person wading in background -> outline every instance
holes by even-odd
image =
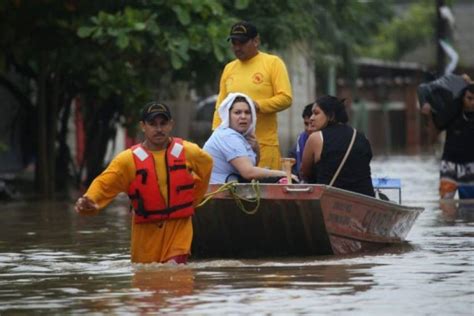
[[[439,131],[446,130],[446,136],[440,166],[440,177],[439,192],[440,198],[453,199],[457,191],[460,199],[474,198],[474,83],[468,75],[458,76],[460,75],[449,74],[429,83],[421,84],[417,91],[422,114],[430,116]]]

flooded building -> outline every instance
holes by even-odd
[[[357,129],[364,132],[371,142],[374,154],[409,153],[419,153],[427,142],[428,136],[422,126],[423,119],[418,109],[416,90],[417,86],[423,81],[425,73],[424,67],[418,63],[389,62],[363,58],[358,61],[358,76],[354,85],[341,78],[337,79],[337,95],[348,100],[352,125]]]

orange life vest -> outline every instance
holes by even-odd
[[[194,215],[194,178],[188,170],[186,166],[185,153],[182,139],[178,138],[173,138],[166,150],[165,159],[167,174],[167,186],[168,206],[165,201],[160,192],[153,156],[147,149],[140,145],[136,145],[131,148],[133,155],[136,168],[136,176],[129,188],[128,194],[131,200],[135,213],[135,223],[143,223],[175,218],[182,218]]]

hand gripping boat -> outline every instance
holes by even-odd
[[[249,258],[283,256],[341,255],[375,250],[391,244],[403,243],[407,235],[423,208],[409,207],[324,185],[310,184],[264,184],[255,182],[246,184],[234,183],[209,185],[210,197],[201,207],[197,208],[193,218],[194,234],[192,254],[196,258]]]

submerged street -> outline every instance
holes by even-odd
[[[408,242],[376,253],[340,257],[336,256],[255,260],[222,260],[200,261],[193,260],[187,265],[131,265],[129,255],[130,220],[127,205],[120,200],[96,217],[78,216],[73,209],[73,202],[16,201],[2,204],[0,208],[4,221],[0,234],[0,314],[117,314],[138,313],[209,314],[295,314],[300,313],[332,315],[472,315],[474,311],[474,203],[442,212],[438,199],[438,161],[431,157],[396,156],[392,158],[376,157],[372,162],[372,176],[401,178],[403,204],[424,207],[425,211],[421,214],[407,238]]]

